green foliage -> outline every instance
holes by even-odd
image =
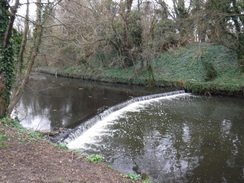
[[[141,14],[137,12],[132,11],[128,13],[122,18],[116,19],[112,22],[110,32],[109,30],[105,36],[103,36],[106,41],[110,46],[107,50],[104,50],[104,44],[100,44],[97,53],[106,52],[105,55],[113,55],[113,57],[110,57],[106,58],[106,62],[102,59],[103,64],[104,63],[113,63],[115,65],[122,67],[128,67],[134,65],[140,55],[142,46],[143,39],[142,32],[143,34],[143,29],[141,21]]]
[[[226,46],[236,51],[240,59],[243,55],[244,46],[243,41],[243,36],[244,32],[243,30],[244,20],[242,12],[244,11],[243,1],[239,0],[234,1],[228,0],[216,0],[214,1],[206,1],[205,5],[206,15],[207,17],[211,17],[211,21],[208,20],[204,22],[203,23],[205,27],[205,30],[209,30],[208,37],[209,37],[211,42],[217,44],[221,44]],[[211,11],[206,11],[210,9]],[[242,65],[240,65],[241,69]],[[232,22],[231,24],[229,23]]]
[[[23,128],[21,124],[17,121],[10,118],[4,118],[3,117],[2,122],[4,125],[14,129],[18,129]]]
[[[5,90],[0,91],[0,98],[2,98],[5,102],[4,101],[5,106],[1,106],[1,107],[6,109],[9,104],[10,96],[10,91],[12,87],[14,81],[13,76],[14,78],[14,54],[17,54],[21,42],[22,41],[18,40],[21,36],[22,35],[18,34],[16,30],[14,30],[11,38],[8,44],[7,45],[3,45],[3,44],[5,37],[5,33],[7,29],[9,18],[9,10],[8,3],[6,0],[2,0],[0,4],[0,12],[1,16],[0,25],[0,74],[4,74],[4,80]],[[5,116],[7,111],[5,109],[5,114],[0,114],[1,115]]]
[[[4,73],[5,83],[6,89],[6,93],[4,93],[5,97],[9,97],[11,88],[13,83],[13,79],[14,63],[13,56],[14,52],[12,44],[9,44],[3,51],[3,56],[1,60],[0,61],[0,73]]]
[[[109,169],[113,169],[111,165],[107,165],[107,166]]]
[[[12,118],[3,118],[2,120],[2,124],[9,127],[10,128],[16,130],[19,137],[18,136],[18,140],[23,142],[24,141],[32,142],[38,140],[42,140],[43,138],[43,137],[40,133],[30,130],[27,129],[22,126],[19,122],[19,121],[11,119]]]
[[[88,155],[87,159],[89,162],[94,163],[101,163],[103,158],[101,155],[93,154],[89,156]]]
[[[54,146],[60,149],[67,150],[68,150],[68,147],[64,144],[54,144]]]
[[[22,132],[23,132],[28,135],[28,136],[33,138],[36,139],[43,139],[43,135],[37,132],[30,130],[27,129],[22,127],[21,130],[22,128]]]
[[[239,66],[242,72],[244,73],[244,58],[242,59],[240,59],[238,60]]]
[[[142,182],[143,183],[151,183],[150,179],[146,178],[148,179],[142,180],[140,179],[142,179],[140,175],[136,174],[128,173],[123,176],[127,178],[128,178],[134,181],[136,181],[141,180]]]
[[[6,31],[6,30],[8,23],[9,14],[8,9],[9,8],[7,0],[2,0],[0,4],[0,15],[1,19],[0,20],[0,38],[2,42],[3,38],[3,37]],[[2,44],[1,42],[0,44]]]
[[[127,68],[114,68],[102,67],[98,70],[93,72],[88,72],[86,68],[81,66],[77,67],[73,67],[70,70],[69,76],[75,76],[81,78],[103,81],[110,82],[128,83],[133,84],[148,85],[149,78],[152,79],[151,85],[176,87],[190,91],[202,93],[208,92],[212,93],[223,93],[225,92],[230,94],[244,92],[244,77],[238,67],[237,55],[234,51],[229,49],[226,47],[218,45],[202,44],[200,45],[194,44],[186,47],[177,48],[170,52],[165,52],[159,57],[151,61],[150,63],[152,71],[150,77],[147,68],[141,69],[139,62],[135,67]],[[213,79],[206,81],[206,76],[211,76],[212,74],[211,68],[208,69],[204,68],[203,62],[209,62],[213,68],[217,73]],[[45,71],[56,73],[49,68]],[[60,74],[66,75],[68,73],[65,73],[60,70]]]
[[[15,29],[13,29],[12,34],[11,41],[13,46],[13,50],[15,58],[17,58],[19,53],[22,41],[22,34],[20,33]]]
[[[144,180],[142,180],[142,183],[150,183],[152,182],[148,179]]]
[[[133,44],[133,46],[140,48],[139,47],[141,46],[143,39],[142,35],[143,31],[143,28],[141,22],[141,17],[140,17],[141,15],[137,12],[132,12],[129,14],[128,25],[128,30],[132,40]]]
[[[5,141],[9,138],[4,134],[4,130],[0,128],[0,148],[5,147],[6,146]]]
[[[5,146],[4,141],[8,140],[7,139],[7,136],[3,135],[0,134],[0,148],[4,147]]]
[[[205,81],[209,81],[215,79],[217,76],[217,72],[214,67],[212,62],[210,61],[206,61],[208,62],[204,62],[202,63],[206,72],[205,78],[204,76]]]
[[[176,45],[176,44],[180,43],[180,37],[179,33],[176,32],[176,27],[177,27],[176,23],[172,20],[168,19],[163,19],[165,20],[161,20],[156,26],[153,33],[153,45],[154,49],[158,52],[161,52],[166,50]]]
[[[130,8],[127,10],[130,1],[124,1],[118,2],[112,0],[104,2],[94,1],[94,11],[90,11],[87,7],[81,6],[80,11],[72,9],[72,6],[64,7],[60,7],[68,10],[67,16],[60,16],[64,23],[65,31],[52,29],[52,26],[46,26],[51,28],[46,33],[54,34],[58,38],[52,49],[45,48],[52,58],[53,50],[55,50],[55,58],[61,58],[57,63],[66,65],[70,64],[79,65],[83,64],[87,67],[95,67],[96,68],[101,66],[108,67],[116,66],[123,67],[136,65],[144,55],[148,48],[153,60],[164,51],[172,50],[173,47],[178,47],[187,43],[193,43],[197,41],[201,43],[205,42],[224,45],[236,51],[241,59],[239,65],[243,68],[243,40],[243,10],[244,12],[243,0],[238,0],[234,1],[228,0],[209,0],[205,1],[201,0],[187,2],[183,0],[176,1],[172,1],[173,5],[171,10],[166,1],[148,1],[144,3],[138,3],[137,8]],[[218,74],[217,67],[213,63],[212,65],[205,68],[215,68]],[[77,23],[72,29],[69,25],[73,25],[73,21]],[[48,43],[54,42],[49,40],[51,36],[47,36]],[[79,23],[71,16],[81,20]],[[73,14],[69,17],[69,12]],[[95,31],[90,31],[93,27]],[[205,79],[202,76],[200,80]],[[82,21],[84,17],[86,21]],[[99,12],[100,17],[96,12]],[[201,68],[206,66],[202,65]]]
[[[239,46],[237,52],[238,56],[238,60],[239,68],[240,66],[242,72],[244,73],[244,50],[243,52],[244,48],[244,32],[240,34],[239,37]],[[244,21],[244,16],[243,19]],[[243,8],[244,10],[244,7]]]
[[[155,80],[153,70],[151,65],[149,64],[147,68],[148,74],[148,86],[153,86],[155,82]]]
[[[125,177],[130,179],[136,181],[141,179],[140,175],[129,173],[128,172],[125,176]]]

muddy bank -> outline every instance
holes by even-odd
[[[96,164],[88,162],[85,157],[70,151],[62,149],[62,147],[57,147],[41,139],[37,136],[29,132],[18,129],[14,129],[0,123],[0,130],[1,134],[0,145],[0,182],[9,182],[41,183],[39,182],[46,183],[72,183],[118,183],[122,182],[127,183],[133,182],[117,171],[110,168],[106,165],[102,163]]]

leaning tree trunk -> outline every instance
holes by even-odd
[[[29,29],[29,0],[27,0],[26,9],[26,13],[25,20],[24,29],[22,37],[22,41],[18,57],[16,71],[16,78],[20,78],[20,77],[22,73],[23,67],[24,53],[26,49],[27,37]]]
[[[13,91],[10,104],[8,110],[8,116],[10,116],[14,108],[18,102],[28,81],[34,64],[35,59],[39,52],[39,48],[41,43],[41,39],[43,30],[42,21],[42,5],[41,0],[37,0],[36,5],[37,5],[36,16],[36,34],[34,38],[34,40],[32,52],[29,58],[28,63],[27,70],[25,74],[23,79],[21,80],[20,85],[16,86],[16,87]],[[21,61],[20,59],[19,61]]]

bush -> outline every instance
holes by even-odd
[[[125,175],[125,177],[133,180],[136,181],[141,179],[140,176],[140,175],[128,173]]]
[[[213,62],[209,61],[205,61],[203,62],[202,62],[204,69],[206,73],[205,78],[204,76],[205,81],[209,81],[214,80],[217,76],[217,72],[214,67],[213,64]]]

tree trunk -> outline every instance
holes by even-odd
[[[9,43],[9,41],[11,37],[13,26],[15,19],[17,11],[19,4],[19,0],[16,0],[15,3],[15,4],[11,9],[11,14],[7,30],[5,36],[3,46],[6,48]]]
[[[30,56],[30,58],[28,62],[28,65],[26,73],[22,81],[21,82],[20,86],[17,86],[14,91],[12,95],[11,101],[8,110],[8,116],[10,116],[14,108],[18,102],[28,81],[34,64],[35,59],[39,52],[39,49],[41,42],[42,33],[43,29],[41,17],[42,15],[42,5],[41,0],[37,0],[36,4],[37,6],[36,17],[36,34],[34,38],[34,47]]]
[[[27,37],[29,29],[29,0],[27,0],[26,15],[25,20],[25,24],[24,31],[22,36],[22,40],[21,47],[20,49],[17,63],[16,74],[17,77],[15,78],[20,78],[21,74],[22,74],[23,60],[24,53],[26,46],[27,41]]]
[[[4,97],[0,97],[0,115],[3,116],[5,112],[5,109],[6,101]],[[4,82],[4,76],[2,73],[0,76],[0,93],[4,93],[5,87],[6,89]]]

